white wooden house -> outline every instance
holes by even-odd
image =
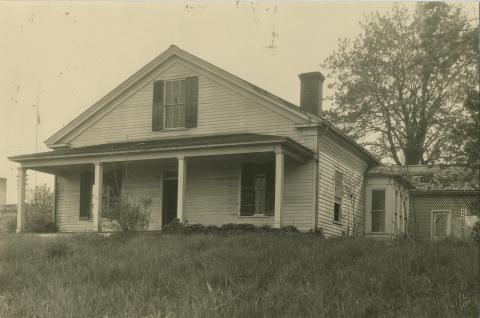
[[[402,176],[376,173],[374,169],[382,165],[373,155],[321,118],[323,75],[319,72],[300,74],[301,97],[300,106],[294,105],[173,45],[52,136],[45,142],[52,151],[18,156],[9,159],[19,163],[18,218],[16,231],[23,232],[25,224],[25,179],[27,168],[55,175],[55,222],[60,232],[104,231],[102,209],[106,188],[112,188],[112,174],[120,175],[118,190],[131,198],[150,199],[152,203],[150,230],[159,230],[174,219],[203,224],[248,223],[276,227],[292,225],[303,231],[322,229],[326,236],[353,235],[391,236],[401,233],[408,221],[408,206],[396,202],[409,202],[408,181]]]

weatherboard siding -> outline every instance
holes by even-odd
[[[229,223],[248,223],[258,225],[273,225],[273,217],[245,217],[239,215],[240,205],[240,171],[241,161],[236,159],[226,160],[219,159],[214,161],[193,161],[187,163],[187,179],[184,217],[191,224],[196,223],[218,225]],[[302,164],[286,160],[285,165],[285,180],[281,219],[282,225],[294,225],[301,230],[307,231],[312,228],[313,193],[312,182],[313,160]]]
[[[248,223],[256,225],[273,225],[273,217],[244,217],[239,215],[240,201],[240,168],[243,161],[258,160],[254,155],[250,158],[224,157],[218,157],[207,159],[187,159],[187,170],[184,217],[191,225],[196,223],[218,225],[229,223]],[[287,159],[285,163],[285,180],[281,219],[282,225],[295,225],[299,230],[308,231],[313,227],[312,218],[314,202],[314,190],[312,183],[314,160],[300,163]],[[132,202],[137,202],[142,199],[149,199],[152,203],[149,230],[157,230],[161,228],[162,204],[162,188],[164,171],[176,169],[176,165],[170,162],[153,161],[149,163],[134,163],[128,164],[126,173],[122,179],[122,191]],[[79,220],[79,173],[73,173],[67,177],[57,177],[58,189],[57,224],[60,232],[78,232],[94,230],[92,222]],[[274,160],[273,153],[269,160]]]
[[[59,232],[77,232],[94,231],[95,229],[92,221],[81,220],[79,219],[80,197],[80,172],[76,171],[65,175],[57,176],[56,193],[56,204],[57,208],[56,213],[56,224]]]
[[[188,136],[240,132],[287,136],[310,148],[314,145],[312,137],[295,128],[295,122],[291,119],[262,105],[257,104],[254,99],[242,95],[210,77],[200,75],[194,71],[194,67],[178,62],[161,71],[151,80],[142,87],[132,88],[135,92],[95,122],[91,121],[83,126],[84,131],[76,135],[73,131],[66,139],[74,147],[131,140],[149,139],[179,136]],[[195,75],[199,75],[198,113],[198,127],[181,130],[172,130],[152,131],[151,127],[152,119],[152,96],[154,80],[182,78]]]
[[[351,236],[354,221],[355,219],[355,235],[363,235],[365,231],[364,221],[365,217],[365,180],[364,176],[367,169],[367,164],[361,156],[351,151],[347,147],[327,133],[322,133],[319,137],[318,149],[319,157],[318,186],[318,211],[317,226],[322,229],[326,236],[336,236],[347,234],[349,227]],[[334,180],[336,169],[344,174],[344,190],[342,202],[342,211],[341,224],[334,223],[333,218],[334,196]],[[349,192],[346,189],[346,184],[350,182],[354,185]],[[355,198],[353,201],[349,197],[348,193],[353,193]]]

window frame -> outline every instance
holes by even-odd
[[[163,110],[162,108],[163,116],[163,130],[173,130],[186,129],[186,78],[178,78],[172,79],[164,80],[163,105]],[[183,103],[167,103],[167,88],[169,83],[178,82],[183,82],[184,93],[183,99]],[[167,126],[167,108],[171,107],[176,110],[178,106],[183,106],[183,124],[177,126],[173,126],[174,122],[174,117],[172,117],[172,127]],[[172,102],[173,100],[173,85],[172,87]],[[180,90],[182,86],[180,84],[179,88]]]
[[[253,201],[253,211],[247,213],[252,213],[247,215],[243,214],[242,216],[242,198],[243,186],[242,180],[243,166],[246,164],[251,164],[257,167],[263,165],[267,166],[270,164],[275,166],[275,162],[270,160],[266,161],[243,161],[238,164],[238,193],[237,198],[238,202],[237,217],[240,218],[274,218],[274,212],[275,190],[273,190],[272,205],[272,211],[267,211],[268,181],[268,174],[267,169],[264,171],[258,171],[252,174],[253,180],[253,184],[257,176],[265,176],[265,202],[264,213],[260,214],[256,213],[256,208],[255,195]],[[253,189],[255,193],[255,183]]]
[[[385,233],[386,231],[386,219],[387,199],[387,189],[385,188],[372,188],[370,192],[370,221],[370,231],[373,233]],[[383,210],[374,210],[373,207],[373,193],[376,191],[383,191],[384,195],[384,205]],[[379,231],[374,231],[373,222],[374,217],[374,213],[380,213],[383,212],[383,230]]]
[[[333,218],[332,222],[339,225],[342,225],[343,218],[342,217],[343,202],[344,188],[344,172],[339,169],[335,169],[333,181],[334,186],[333,189]],[[337,176],[341,176],[341,184],[342,182],[340,196],[337,196]],[[338,204],[338,220],[336,217],[336,213],[335,211]]]

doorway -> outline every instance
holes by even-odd
[[[170,177],[168,178],[164,178],[163,183],[163,193],[162,216],[162,227],[171,223],[177,218],[177,192],[178,182],[177,178]]]
[[[450,211],[432,211],[432,236],[434,240],[443,239],[445,239],[450,235],[451,219]]]

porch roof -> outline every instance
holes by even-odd
[[[125,142],[102,144],[82,147],[66,148],[61,148],[50,151],[23,155],[9,157],[10,160],[21,163],[32,162],[39,160],[66,158],[72,158],[136,153],[157,152],[203,149],[214,148],[224,148],[242,146],[267,145],[280,145],[292,153],[303,158],[310,158],[314,156],[314,152],[297,142],[287,137],[272,135],[265,135],[249,133],[242,133],[240,134],[223,134],[196,136],[187,136],[149,140],[141,140]]]

